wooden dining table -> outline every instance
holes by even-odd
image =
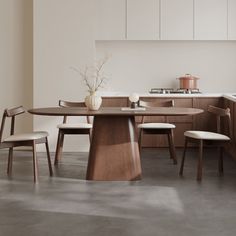
[[[119,181],[140,180],[142,174],[139,149],[138,144],[138,140],[135,127],[135,116],[189,116],[196,115],[203,112],[203,110],[194,108],[170,107],[147,108],[146,110],[140,110],[132,109],[122,110],[121,107],[103,107],[96,111],[91,111],[86,108],[64,107],[50,107],[46,108],[36,108],[28,110],[28,112],[35,115],[54,116],[94,116],[92,138],[90,147],[86,179],[89,180],[114,181]]]

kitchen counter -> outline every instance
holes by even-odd
[[[223,97],[228,99],[234,102],[236,102],[236,93],[232,94],[223,94]]]
[[[233,135],[232,144],[227,150],[236,160],[236,96],[236,92],[234,93],[212,93],[190,94],[159,94],[139,93],[140,98],[147,101],[169,100],[173,99],[176,107],[185,107],[203,109],[201,110],[207,111],[209,105],[221,107],[226,108],[230,108],[231,112],[232,125]],[[190,116],[186,117],[156,117],[148,118],[150,122],[164,122],[168,121],[176,126],[175,133],[175,147],[184,147],[184,135],[183,135],[186,130],[201,130],[213,132],[215,131],[215,126],[216,124],[208,112],[205,112],[194,117],[194,118]],[[130,105],[128,97],[131,94],[122,92],[102,92],[103,101],[102,105],[105,107],[126,107]],[[165,139],[159,139],[148,136],[143,138],[143,147],[168,147],[168,144]],[[136,121],[137,123],[141,122],[141,118],[137,117]],[[225,130],[226,135],[229,130]]]
[[[157,94],[143,93],[139,93],[137,94],[141,97],[158,97],[162,98],[169,97],[183,98],[187,98],[200,97],[198,98],[205,97],[216,97],[214,98],[220,97],[224,97],[231,100],[236,102],[236,96],[232,96],[235,95],[236,95],[236,91],[235,93],[209,93],[191,94],[168,94],[170,93],[162,94]],[[126,93],[116,92],[102,92],[99,94],[103,97],[129,97],[130,94]]]

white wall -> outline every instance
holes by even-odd
[[[79,101],[83,100],[86,94],[86,89],[78,74],[69,67],[83,68],[88,64],[92,64],[95,56],[95,45],[93,33],[93,14],[94,8],[91,0],[34,0],[34,96],[34,107],[57,106],[60,99],[75,101]],[[57,124],[61,122],[62,118],[34,117],[34,128],[37,130],[47,130],[50,134],[49,142],[51,151],[55,151],[57,135]],[[65,138],[65,151],[77,150],[88,151],[88,136],[79,138],[78,137]]]
[[[32,89],[33,85],[33,27],[33,0],[0,0],[0,74],[0,116],[5,108],[23,105],[27,108],[32,107],[33,95]],[[27,131],[32,130],[32,116],[28,114],[18,119],[17,124],[16,131]]]
[[[148,41],[100,41],[96,43],[96,52],[98,57],[108,54],[112,55],[106,69],[108,73],[112,75],[112,78],[109,82],[107,89],[112,91],[139,92],[148,92],[152,87],[178,88],[179,84],[176,78],[188,73],[199,77],[198,86],[202,92],[236,92],[236,42],[232,41],[158,41],[154,42]]]

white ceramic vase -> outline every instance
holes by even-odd
[[[85,103],[88,109],[91,110],[95,110],[93,111],[99,110],[100,107],[102,103],[102,99],[101,96],[97,95],[96,92],[92,92],[87,96],[85,98]]]

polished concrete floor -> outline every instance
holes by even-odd
[[[198,183],[195,179],[196,175],[196,150],[189,150],[186,162],[186,166],[183,179],[178,176],[179,165],[174,166],[168,156],[168,150],[144,149],[142,155],[143,180],[131,182],[102,182],[84,181],[85,177],[87,161],[87,153],[66,153],[58,168],[54,169],[55,174],[53,178],[48,177],[48,172],[46,158],[44,153],[39,153],[39,184],[35,185],[32,180],[32,161],[30,152],[19,151],[15,153],[12,178],[8,179],[6,175],[6,168],[7,152],[0,152],[0,236],[43,236],[47,235],[64,236],[82,236],[86,235],[107,236],[154,236],[159,235],[202,236],[225,236],[236,235],[236,162],[229,157],[225,156],[225,173],[223,177],[217,176],[217,159],[215,150],[206,150],[204,158],[204,174],[202,183]],[[182,150],[178,150],[178,155],[181,156]]]

